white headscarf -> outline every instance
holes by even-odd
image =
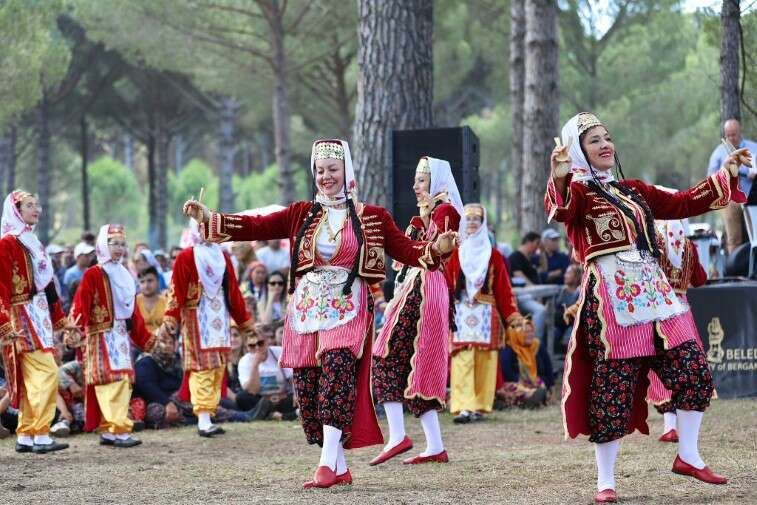
[[[316,185],[316,191],[315,200],[325,207],[332,207],[346,203],[347,198],[352,198],[355,202],[357,198],[356,181],[349,146],[346,141],[338,139],[320,139],[313,142],[311,150],[311,159],[310,164],[313,180],[315,180],[316,174],[315,164],[316,160],[316,145],[323,142],[334,143],[338,143],[342,146],[344,153],[344,178],[345,184],[341,190],[342,194],[338,197],[333,199],[329,198],[322,194]]]
[[[136,289],[135,280],[123,264],[112,260],[108,246],[108,238],[111,225],[107,224],[101,227],[96,242],[96,252],[98,263],[108,276],[111,288],[115,319],[122,320],[131,318],[134,313]]]
[[[429,192],[432,199],[438,196],[446,193],[449,202],[457,211],[461,217],[463,214],[463,203],[450,166],[449,162],[445,160],[427,157],[431,173],[430,189]]]
[[[42,244],[34,233],[34,226],[29,225],[24,222],[16,205],[16,199],[20,198],[25,192],[13,191],[5,198],[0,226],[2,230],[2,237],[9,234],[16,236],[20,242],[24,245],[31,257],[34,282],[37,292],[43,291],[51,281],[54,273],[51,259]]]
[[[658,230],[663,236],[665,240],[666,254],[670,262],[675,268],[680,269],[682,265],[686,238],[689,234],[689,224],[688,219],[679,219],[677,220],[656,220],[655,223]],[[655,187],[672,194],[677,192],[676,190],[659,185]]]
[[[223,250],[219,244],[204,241],[199,231],[199,226],[195,220],[191,220],[190,224],[191,234],[191,240],[194,250],[194,259],[199,278],[204,290],[211,298],[215,298],[221,290],[223,279],[226,269],[226,262],[223,254]]]
[[[462,241],[459,251],[460,264],[466,280],[466,291],[468,300],[472,300],[484,285],[492,252],[492,245],[488,235],[487,216],[485,208],[479,204],[467,204],[464,209],[476,207],[483,209],[483,220],[481,225],[473,234],[468,234],[467,229],[468,216],[464,214],[461,220],[459,233]]]
[[[572,164],[572,181],[581,182],[589,181],[593,179],[588,161],[586,159],[581,148],[578,129],[578,122],[581,115],[587,113],[578,113],[565,123],[562,129],[561,135],[563,145],[567,145],[570,141],[569,154]],[[611,170],[607,170],[601,171],[594,168],[594,176],[600,183],[608,183],[615,180]]]

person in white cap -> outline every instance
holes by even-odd
[[[63,282],[67,289],[71,286],[71,283],[77,280],[81,280],[85,272],[92,264],[93,257],[92,256],[95,250],[94,247],[84,242],[79,242],[74,249],[74,255],[76,263],[69,268],[64,275]]]
[[[561,236],[560,232],[552,228],[546,228],[541,235],[541,253],[539,257],[538,273],[540,282],[544,284],[556,284],[560,285],[564,284],[564,276],[567,269],[570,264],[570,259],[568,255],[560,251],[560,240]]]

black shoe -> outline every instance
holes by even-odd
[[[462,413],[452,419],[455,424],[466,424],[470,422],[471,418],[470,414],[466,413]]]
[[[16,442],[15,451],[18,453],[29,453],[33,452],[34,446],[32,445],[28,445],[17,443]]]
[[[137,446],[142,444],[143,441],[130,437],[126,439],[118,439],[118,438],[114,441],[113,445],[118,448],[129,448]]]
[[[44,454],[69,448],[69,444],[65,443],[60,443],[53,441],[48,444],[34,444],[32,451],[37,454]]]
[[[202,437],[209,438],[217,435],[221,435],[225,434],[225,430],[221,427],[215,424],[214,424],[207,430],[202,430],[198,428],[198,435]]]
[[[105,438],[101,435],[99,440],[99,444],[105,446],[111,446],[115,445],[115,440]]]
[[[482,420],[484,415],[478,412],[475,412],[471,414],[470,418],[472,422],[477,422]]]

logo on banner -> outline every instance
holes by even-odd
[[[722,347],[722,343],[724,339],[724,332],[719,317],[713,317],[708,325],[709,347],[707,354],[707,360],[711,363],[715,363],[717,364],[722,363],[725,352]]]

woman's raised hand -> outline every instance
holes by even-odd
[[[739,176],[739,169],[741,165],[749,167],[753,167],[752,158],[752,153],[746,148],[732,150],[723,162],[723,167],[727,169],[733,177]]]
[[[207,223],[210,219],[210,212],[208,208],[204,204],[199,201],[192,199],[186,201],[183,207],[183,213],[187,216],[194,219],[199,223]]]
[[[550,158],[551,164],[551,172],[553,177],[558,178],[563,178],[567,176],[571,169],[571,159],[568,153],[573,138],[569,138],[567,145],[562,145],[561,141],[559,137],[555,137],[554,139],[556,146],[553,150]]]
[[[445,255],[451,252],[459,246],[459,237],[457,231],[449,230],[438,235],[432,246],[432,250],[439,255]]]

